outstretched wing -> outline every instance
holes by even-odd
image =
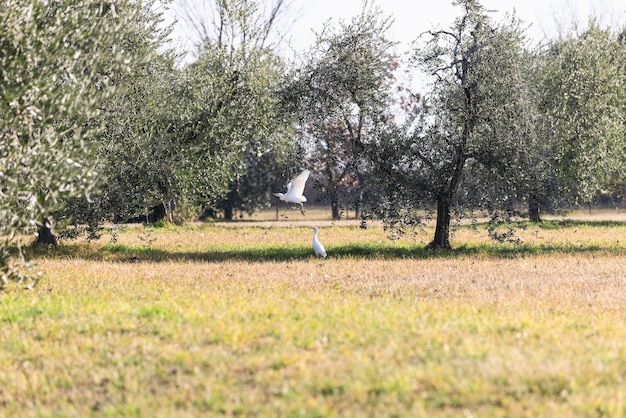
[[[308,169],[301,172],[300,174],[293,178],[287,186],[287,191],[290,195],[297,196],[302,196],[303,194],[306,182],[310,174],[310,172]]]

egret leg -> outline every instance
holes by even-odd
[[[301,205],[301,212],[303,216],[305,215],[304,206],[303,208],[303,203],[299,204]]]

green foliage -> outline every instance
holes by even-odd
[[[190,106],[196,106],[200,119],[199,134],[205,137],[205,142],[217,143],[216,150],[221,153],[220,158],[215,160],[221,164],[220,170],[213,170],[212,176],[222,173],[222,192],[196,197],[203,202],[228,210],[238,208],[252,212],[269,203],[270,194],[283,165],[289,160],[293,147],[290,138],[291,130],[286,119],[280,114],[275,93],[283,70],[282,62],[272,50],[258,46],[239,45],[234,47],[221,46],[214,42],[206,41],[198,60],[189,67],[188,74],[193,83],[194,99]]]
[[[96,230],[102,222],[138,214],[145,214],[148,209],[160,202],[168,202],[171,198],[170,191],[176,183],[171,166],[175,164],[180,144],[176,141],[179,127],[176,118],[181,117],[182,96],[185,92],[178,81],[179,72],[175,66],[176,56],[166,48],[166,38],[170,28],[160,29],[161,16],[150,3],[146,3],[136,14],[134,19],[128,21],[124,28],[123,36],[111,41],[109,48],[124,48],[134,57],[124,72],[114,68],[106,68],[106,78],[118,88],[101,105],[102,112],[90,120],[91,124],[104,126],[93,144],[97,151],[95,162],[103,186],[89,200],[77,199],[69,201],[69,209],[58,216],[75,225],[87,225]]]
[[[580,35],[570,34],[564,38],[554,41],[541,57],[538,75],[539,107],[543,117],[542,133],[547,144],[551,147],[550,154],[554,160],[554,172],[561,189],[560,195],[575,201],[590,202],[601,193],[613,193],[617,184],[626,180],[626,159],[624,151],[626,132],[626,94],[624,70],[626,66],[626,56],[624,46],[611,29],[601,29],[593,19]]]
[[[19,0],[2,9],[0,13],[0,25],[3,29],[0,38],[0,112],[2,123],[0,130],[0,258],[0,272],[3,282],[16,275],[5,256],[7,247],[16,235],[30,231],[34,223],[62,207],[65,199],[90,193],[97,181],[92,158],[93,140],[100,128],[87,122],[98,113],[102,99],[113,91],[105,72],[105,68],[123,71],[131,57],[124,48],[114,47],[113,40],[118,38],[125,19],[132,19],[135,10],[129,7],[123,16],[118,14],[116,7],[108,7],[99,2],[77,0],[68,2]]]

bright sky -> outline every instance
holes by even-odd
[[[528,34],[536,44],[547,37],[552,38],[561,33],[566,32],[576,23],[585,26],[590,16],[594,16],[604,25],[620,27],[626,23],[626,1],[618,0],[481,0],[486,9],[494,11],[493,16],[495,21],[502,21],[506,15],[513,12],[529,26]],[[452,6],[452,0],[374,0],[374,4],[378,5],[385,13],[392,16],[394,22],[388,35],[390,39],[401,43],[401,47],[407,45],[421,33],[434,28],[448,29],[460,14],[460,8]],[[286,32],[292,48],[298,52],[306,50],[315,40],[313,31],[321,31],[325,22],[349,21],[352,17],[358,15],[362,8],[363,0],[286,0],[290,6],[288,22],[295,22],[290,28],[280,28],[281,32]],[[185,39],[184,32],[178,31],[179,45],[190,45]],[[185,0],[189,2],[198,1],[202,4],[202,0]],[[268,2],[275,0],[264,0]]]
[[[626,22],[626,2],[621,0],[482,0],[483,7],[493,11],[494,20],[501,21],[506,14],[514,11],[519,18],[529,25],[528,34],[539,43],[546,36],[553,37],[561,31],[566,31],[576,22],[586,24],[590,16],[595,16],[604,24],[618,27]],[[386,13],[392,16],[394,20],[390,34],[392,39],[402,42],[409,42],[423,32],[436,27],[447,29],[460,14],[461,8],[452,6],[452,0],[378,0],[374,2]],[[362,0],[294,0],[293,11],[300,17],[292,29],[293,40],[300,45],[309,45],[314,39],[311,29],[320,29],[330,18],[333,22],[341,19],[348,20],[359,13],[362,7]]]

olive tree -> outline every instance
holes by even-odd
[[[272,50],[252,41],[249,36],[239,37],[230,29],[216,39],[205,39],[196,61],[183,67],[177,66],[176,57],[164,45],[165,33],[156,28],[153,10],[149,9],[135,20],[133,36],[127,47],[144,53],[147,59],[134,63],[128,72],[111,74],[116,84],[125,87],[120,93],[109,98],[103,106],[102,122],[105,126],[98,140],[98,168],[107,186],[89,201],[74,201],[73,210],[66,213],[74,222],[87,223],[96,231],[103,220],[138,218],[151,222],[164,217],[167,221],[184,221],[200,204],[215,208],[227,198],[247,190],[242,183],[250,165],[283,154],[286,135],[282,135],[284,123],[277,113],[276,99],[272,93],[282,72],[282,64]],[[223,4],[229,22],[243,26],[250,15],[243,12],[250,3],[230,1]],[[248,207],[258,204],[259,200],[244,198]],[[254,188],[249,193],[263,195]],[[266,193],[264,201],[270,201]]]
[[[339,217],[342,197],[351,200],[358,213],[366,185],[365,150],[369,145],[377,124],[384,123],[392,101],[391,87],[394,82],[394,71],[398,66],[398,58],[394,52],[395,45],[386,35],[392,21],[370,2],[366,0],[360,13],[348,22],[341,21],[337,27],[327,25],[318,36],[303,65],[296,70],[291,83],[285,84],[284,97],[297,118],[301,140],[309,149],[312,168],[317,172],[317,185],[323,196],[330,200],[334,219]]]
[[[269,205],[271,191],[281,184],[280,174],[295,157],[292,124],[279,107],[276,92],[285,70],[285,64],[275,51],[283,37],[277,24],[283,21],[290,2],[282,0],[268,2],[233,0],[209,0],[201,2],[181,1],[176,2],[176,10],[196,40],[198,60],[189,66],[187,73],[194,81],[197,92],[206,96],[197,98],[215,109],[202,124],[204,130],[213,130],[212,141],[225,141],[223,149],[233,151],[233,159],[222,159],[226,164],[220,171],[230,173],[227,179],[227,193],[204,197],[203,204],[223,210],[225,218],[232,219],[234,209],[252,212]],[[209,88],[222,85],[218,94]],[[222,131],[215,130],[216,126],[221,126]]]
[[[489,211],[494,222],[507,217],[514,209],[514,201],[527,190],[528,180],[527,174],[535,131],[532,95],[528,87],[528,78],[524,61],[524,33],[516,18],[499,25],[494,24],[478,0],[463,0],[455,2],[463,11],[449,30],[431,31],[423,35],[424,44],[416,43],[415,62],[434,79],[421,103],[402,125],[388,126],[378,134],[376,146],[369,148],[378,194],[376,199],[371,199],[374,213],[384,218],[387,225],[401,231],[407,226],[421,221],[425,209],[427,214],[432,208],[436,217],[435,235],[428,247],[435,249],[449,249],[452,217],[472,216],[476,210]]]
[[[547,49],[542,52],[537,70],[538,106],[541,117],[541,132],[545,143],[549,145],[549,152],[545,154],[551,156],[551,164],[558,190],[558,197],[576,203],[590,202],[601,193],[611,193],[626,177],[626,86],[624,72],[626,66],[624,46],[612,30],[600,28],[596,21],[591,20],[588,27],[578,35],[572,33],[551,43]],[[545,188],[537,188],[541,193]]]
[[[119,36],[124,22],[115,5],[87,0],[57,1],[29,1],[17,0],[0,10],[0,85],[2,124],[0,128],[0,274],[3,282],[18,275],[8,255],[8,249],[17,235],[30,232],[34,224],[43,224],[51,213],[61,208],[66,198],[88,194],[93,189],[97,179],[91,157],[92,142],[100,127],[87,122],[98,113],[101,100],[114,89],[108,79],[100,74],[105,66],[125,68],[131,58],[123,48],[111,48],[112,40]],[[128,8],[126,18],[133,18],[135,8]]]
[[[93,199],[97,204],[88,206],[85,219],[89,219],[96,225],[106,220],[142,217],[151,223],[164,217],[168,222],[184,221],[183,209],[199,202],[216,200],[225,194],[245,147],[239,135],[248,125],[245,103],[237,102],[238,98],[248,100],[243,91],[239,94],[238,89],[243,87],[238,78],[238,73],[231,68],[222,50],[212,50],[205,53],[191,66],[178,69],[172,59],[151,49],[151,61],[133,68],[130,74],[120,76],[117,81],[126,87],[123,93],[106,102],[106,127],[100,135],[98,152],[99,172],[106,180],[106,184]]]
[[[123,49],[132,57],[124,69],[105,63],[98,76],[117,88],[98,104],[99,113],[88,119],[87,124],[101,127],[92,141],[92,147],[95,151],[91,163],[98,174],[100,185],[88,198],[73,198],[68,200],[65,210],[55,214],[59,224],[70,224],[76,227],[60,232],[65,235],[69,232],[77,233],[86,224],[91,236],[98,236],[103,222],[126,218],[137,213],[145,213],[145,209],[167,200],[163,196],[167,194],[172,172],[168,158],[177,151],[170,143],[178,126],[175,119],[182,113],[180,71],[176,64],[177,56],[167,48],[167,37],[171,28],[162,28],[162,14],[156,10],[152,1],[137,5],[132,19],[125,19],[123,29],[116,38],[108,40],[107,49]],[[118,14],[128,12],[133,5],[117,3]],[[93,94],[97,94],[97,86],[92,86]]]
[[[222,155],[216,162],[220,164],[219,173],[224,179],[222,194],[196,197],[206,203],[224,209],[228,217],[234,208],[253,210],[269,201],[269,185],[258,184],[259,188],[253,187],[256,181],[266,176],[273,165],[280,165],[280,160],[289,154],[290,136],[279,110],[275,91],[282,72],[282,64],[279,58],[272,50],[258,46],[247,46],[243,45],[233,48],[207,41],[198,59],[188,70],[195,97],[194,101],[198,114],[197,134],[205,138],[204,143],[212,143]]]

